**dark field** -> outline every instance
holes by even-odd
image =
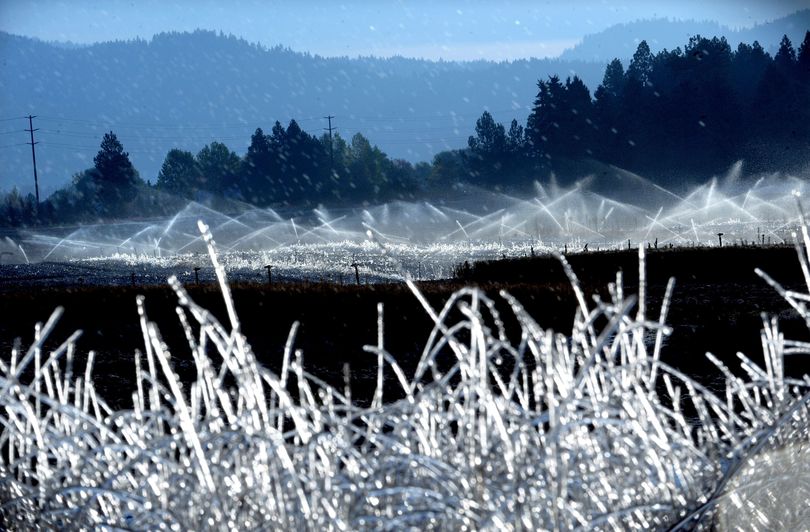
[[[259,360],[276,371],[280,368],[282,351],[292,322],[301,321],[295,347],[303,349],[306,369],[334,385],[342,387],[344,362],[350,364],[353,394],[360,399],[372,394],[376,372],[376,357],[362,351],[363,345],[376,343],[376,303],[385,303],[385,345],[407,372],[413,368],[433,326],[428,316],[404,284],[384,284],[357,286],[322,284],[236,284],[231,287],[243,330]],[[676,285],[668,322],[675,330],[664,347],[662,358],[709,385],[717,384],[718,374],[702,354],[709,350],[733,368],[739,366],[735,354],[739,351],[760,362],[760,313],[777,314],[786,337],[806,340],[809,336],[804,324],[781,297],[753,272],[758,266],[784,285],[802,290],[803,280],[793,247],[750,248],[651,250],[647,255],[649,314],[657,318],[668,277],[676,276]],[[176,298],[168,286],[26,288],[15,285],[14,279],[3,279],[0,288],[0,350],[7,359],[15,337],[21,336],[24,349],[32,341],[35,322],[45,321],[56,306],[65,306],[65,314],[46,345],[54,348],[77,328],[85,331],[77,345],[82,355],[91,349],[97,352],[94,374],[98,390],[113,403],[127,401],[134,382],[133,351],[143,346],[134,297],[144,293],[149,318],[157,323],[173,354],[173,362],[181,376],[192,376],[194,369],[175,311]],[[575,307],[573,293],[558,262],[550,256],[476,263],[464,272],[463,280],[419,283],[434,308],[440,309],[451,293],[466,284],[478,285],[497,301],[510,334],[520,334],[516,323],[497,294],[502,288],[515,295],[542,327],[569,333]],[[625,293],[638,293],[638,251],[571,254],[567,257],[589,296],[595,292],[607,298],[606,284],[615,280],[615,271],[624,271]],[[187,287],[193,299],[226,322],[223,301],[214,283]],[[797,376],[810,372],[810,364],[796,356],[786,370]]]

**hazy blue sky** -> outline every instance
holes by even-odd
[[[599,31],[611,25],[643,18],[662,17],[716,21],[734,27],[748,26],[785,15],[810,4],[807,0],[692,0],[682,1],[619,0],[574,0],[563,2],[516,0],[495,2],[443,0],[389,1],[354,0],[340,1],[222,1],[200,0],[173,1],[73,0],[0,0],[0,29],[12,33],[52,40],[82,43],[139,37],[149,38],[155,33],[169,30],[188,31],[198,28],[221,30],[267,45],[283,44],[296,50],[328,55],[400,55],[438,59],[507,59],[530,56],[553,57],[585,35]]]

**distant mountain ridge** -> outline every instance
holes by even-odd
[[[724,35],[734,50],[740,42],[751,43],[756,40],[772,55],[776,52],[780,40],[785,34],[797,45],[802,41],[805,31],[810,30],[810,9],[804,9],[793,14],[748,28],[735,30],[712,21],[688,21],[664,19],[642,20],[613,26],[603,31],[585,36],[579,44],[561,53],[560,60],[579,60],[605,62],[618,58],[625,62],[631,58],[641,40],[646,40],[653,52],[684,46],[691,36],[700,35],[710,37]]]

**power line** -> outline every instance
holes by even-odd
[[[417,115],[395,116],[362,116],[350,115],[344,118],[345,120],[376,121],[399,121],[422,120],[433,120],[459,118],[480,117],[483,111],[487,111],[491,114],[524,111],[529,111],[530,109],[526,107],[517,107],[519,108],[498,109],[494,110],[490,109],[483,109],[479,112],[471,113],[448,113],[436,115]]]
[[[221,122],[203,123],[180,125],[172,125],[159,122],[145,123],[120,121],[94,120],[40,115],[39,118],[49,122],[59,122],[85,124],[97,126],[101,129],[105,129],[111,127],[118,129],[175,129],[179,130],[192,129],[242,128],[253,128],[256,127],[246,122]],[[319,117],[306,117],[302,118],[290,118],[297,122],[318,120],[322,119]]]
[[[405,133],[414,133],[416,134],[429,131],[434,132],[446,132],[455,133],[460,132],[461,128],[450,126],[443,127],[433,127],[401,129],[396,128],[374,129],[368,129],[367,131],[374,134]]]
[[[349,129],[366,129],[365,135],[376,137],[376,141],[391,146],[437,144],[453,145],[466,140],[469,135],[463,133],[455,122],[465,116],[475,116],[479,115],[450,113],[442,115],[376,116],[352,116],[345,119],[357,124]],[[181,144],[193,141],[232,141],[245,139],[242,135],[219,135],[215,132],[207,133],[201,132],[196,135],[185,135],[184,131],[224,128],[238,128],[246,130],[252,127],[245,123],[219,123],[187,125],[169,125],[161,123],[134,123],[114,124],[114,128],[135,129],[157,133],[146,135],[136,132],[126,133],[121,139],[127,144],[136,146],[128,152],[135,154],[153,154],[167,150],[166,146],[154,147],[144,143],[161,140],[166,144]],[[88,146],[71,143],[69,139],[99,139],[101,131],[107,129],[111,124],[81,118],[44,116],[32,117],[49,122],[74,124],[74,128],[66,129],[50,127],[34,129],[31,122],[28,130],[32,138],[30,143],[5,145],[0,148],[10,148],[22,145],[32,145],[32,161],[35,160],[34,144],[43,144],[50,148],[83,151],[97,150],[97,146]],[[334,114],[318,118],[328,120],[328,127],[322,129],[328,133],[330,147],[330,163],[334,168],[334,134],[338,129],[332,125]],[[444,125],[427,125],[420,127],[413,122],[419,120],[429,123],[449,119],[455,123]],[[47,140],[33,141],[33,131],[39,131]],[[519,109],[508,109],[490,110],[489,113],[513,112]],[[4,130],[0,135],[16,133],[21,130]],[[317,137],[317,131],[303,130],[307,133]],[[386,121],[385,125],[375,125],[376,121]],[[363,128],[359,123],[374,123]],[[309,116],[295,121],[315,119]],[[59,137],[64,137],[67,143],[59,142]],[[1,120],[12,120],[17,118],[7,118]]]
[[[344,129],[363,131],[365,135],[376,139],[377,143],[390,146],[437,144],[455,145],[467,139],[469,135],[461,130],[469,126],[460,122],[468,122],[470,117],[478,117],[479,113],[449,113],[440,114],[395,116],[352,116],[342,118],[353,126]],[[146,135],[133,131],[121,137],[124,142],[137,148],[132,153],[153,153],[159,149],[138,150],[139,143],[158,141],[186,144],[192,141],[232,141],[244,139],[241,135],[218,135],[215,130],[230,129],[248,130],[253,127],[244,122],[232,123],[227,122],[203,124],[171,125],[164,123],[119,123],[94,121],[81,118],[47,116],[39,115],[39,119],[52,122],[73,124],[80,127],[72,129],[50,128],[40,130],[47,136],[56,135],[80,139],[98,139],[101,131],[110,128],[136,130],[152,133]],[[319,118],[313,117],[297,118],[298,122],[325,118],[329,125],[322,130],[328,133],[330,145],[330,163],[334,168],[334,134],[337,128],[332,125],[333,114]],[[487,109],[491,114],[512,113],[528,110],[522,107],[505,109]],[[91,148],[69,144],[60,147],[86,150]],[[317,138],[317,132],[310,130],[302,130]],[[192,131],[199,131],[198,135],[186,135]],[[82,125],[86,125],[89,130],[83,130]],[[57,143],[47,143],[55,147]],[[214,130],[209,133],[204,130]]]
[[[70,144],[61,143],[49,141],[41,141],[37,143],[48,148],[74,150],[88,152],[93,152],[98,151],[99,147],[97,146],[89,146]],[[163,153],[168,150],[164,147],[159,147],[157,146],[152,149],[126,149],[127,153],[134,154],[150,154]],[[247,147],[243,147],[243,149],[247,149]]]
[[[38,119],[50,122],[61,122],[93,125],[103,129],[110,127],[125,129],[161,129],[178,130],[201,129],[234,128],[254,128],[249,122],[217,122],[180,125],[157,122],[133,122],[110,120],[92,120],[69,117],[61,117],[46,115],[38,115]],[[412,115],[395,116],[389,115],[364,116],[350,115],[343,117],[343,121],[373,122],[377,121],[392,122],[452,120],[479,117],[484,110],[492,114],[523,112],[531,110],[527,107],[516,107],[501,109],[484,109],[480,112],[466,113],[456,113],[452,112],[440,114]],[[298,122],[320,120],[328,117],[316,117],[289,118]],[[19,119],[17,118],[7,118],[0,121]]]
[[[89,150],[96,150],[99,148],[96,146],[82,146],[70,144],[61,143],[49,141],[42,141],[39,143],[44,146],[51,147],[72,148],[76,149]]]
[[[401,144],[425,142],[440,140],[467,139],[470,135],[464,132],[438,128],[434,131],[412,130],[381,130],[365,132],[362,134],[374,142],[388,144]],[[129,151],[134,153],[140,149],[150,149],[154,151],[164,148],[150,145],[155,142],[164,141],[162,145],[182,145],[190,141],[212,142],[223,141],[244,141],[246,137],[240,136],[181,137],[134,137],[128,138],[121,135],[120,140],[127,146]],[[80,142],[99,138],[94,135],[68,134],[63,132],[50,132],[40,128],[40,134],[45,134],[45,138],[37,143],[49,146],[61,145],[67,147],[75,147],[85,149],[98,149],[98,146],[90,146],[78,145],[69,141]],[[334,133],[339,129],[333,126],[333,138],[331,142],[334,143]],[[302,130],[316,137],[315,132]],[[418,134],[425,133],[426,137]],[[328,132],[328,127],[323,130]],[[128,148],[134,146],[134,150]],[[68,142],[59,142],[63,140]]]
[[[134,134],[136,136],[130,137],[126,137],[127,141],[154,140],[174,140],[178,139],[185,140],[204,140],[213,139],[234,140],[246,138],[244,135],[232,135],[222,136],[214,133],[202,136],[157,136]],[[70,130],[48,129],[43,129],[40,130],[44,134],[51,134],[69,137],[95,139],[101,138],[100,134]]]
[[[438,131],[439,135],[435,135],[435,130],[433,135],[421,136],[417,134],[406,136],[400,136],[409,131],[390,130],[388,131],[373,131],[363,135],[368,136],[370,141],[377,142],[381,141],[387,144],[400,144],[434,142],[451,142],[459,140],[465,140],[471,135],[461,132],[455,132],[451,130]],[[134,149],[126,149],[132,153],[141,153],[145,152],[152,153],[166,149],[164,145],[158,146],[151,146],[142,144],[151,140],[166,140],[168,144],[176,145],[191,140],[244,140],[244,137],[163,137],[159,138],[153,137],[120,138],[126,146],[135,146]],[[90,150],[98,150],[98,145],[83,145],[67,142],[59,142],[58,136],[69,137],[78,141],[98,138],[92,135],[73,135],[50,133],[45,132],[46,135],[54,135],[54,141],[49,138],[36,142],[42,145],[52,147],[56,146],[60,147]],[[331,131],[335,132],[338,128],[333,126]],[[417,129],[412,133],[420,133]],[[394,134],[397,136],[391,136],[387,134]],[[46,131],[40,129],[40,133]],[[328,128],[323,129],[328,132]]]
[[[415,139],[389,141],[385,143],[388,145],[403,145],[414,144],[412,145],[421,144],[438,144],[443,143],[449,145],[457,143],[468,138],[468,136],[462,137],[446,138]]]

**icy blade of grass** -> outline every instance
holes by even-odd
[[[0,397],[5,396],[9,391],[10,386],[17,381],[20,375],[35,356],[40,349],[43,341],[50,333],[64,311],[63,307],[57,307],[53,312],[43,328],[37,327],[37,332],[35,336],[35,341],[26,353],[22,360],[17,363],[15,357],[12,358],[11,369],[12,374],[7,376],[7,383],[0,391]]]
[[[377,327],[378,331],[377,346],[378,357],[377,364],[377,375],[376,386],[372,403],[372,408],[378,408],[382,406],[383,392],[384,349],[384,313],[383,304],[378,302],[377,309],[378,318]]]
[[[660,357],[661,350],[664,333],[664,327],[675,284],[675,278],[670,278],[667,284],[662,304],[658,323],[659,327],[656,332],[655,341],[652,358],[652,367],[648,386],[650,386],[656,381],[657,371],[657,363]]]
[[[202,449],[199,437],[193,423],[182,391],[168,360],[167,354],[164,350],[163,344],[157,329],[153,324],[149,324],[149,336],[164,375],[168,382],[176,404],[181,428],[185,437],[194,451],[197,461],[197,475],[204,488],[210,493],[214,493],[214,482],[205,456]]]

